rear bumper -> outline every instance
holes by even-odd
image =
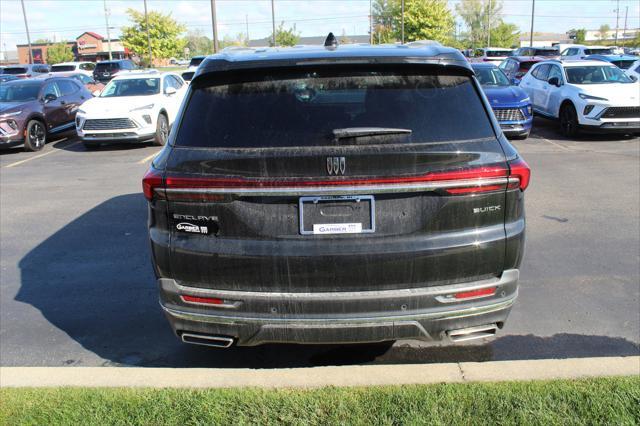
[[[181,286],[171,279],[159,278],[160,303],[173,329],[179,337],[184,333],[233,337],[237,345],[250,346],[268,343],[354,343],[386,341],[400,339],[441,340],[447,337],[450,331],[491,324],[502,327],[517,296],[518,269],[505,270],[501,277],[468,283],[433,287],[397,290],[313,293],[283,293],[220,291]],[[459,302],[446,296],[458,292],[489,288],[496,287],[494,295]],[[180,295],[223,299],[225,304],[216,307],[184,302]]]

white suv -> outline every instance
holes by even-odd
[[[583,59],[587,56],[596,54],[605,55],[613,54],[613,49],[609,47],[601,46],[592,46],[578,45],[574,45],[569,47],[562,51],[560,55],[562,60],[574,59],[576,60]]]
[[[155,70],[145,72],[132,72],[114,78],[107,84],[99,95],[81,105],[76,117],[76,132],[87,148],[94,148],[105,142],[134,141],[148,141],[153,140],[156,145],[164,145],[185,93],[187,86],[181,77],[174,73],[159,73]]]
[[[559,119],[562,132],[565,136],[572,137],[577,135],[580,130],[613,133],[635,133],[640,131],[640,82],[633,80],[617,67],[609,63],[595,60],[563,61],[552,60],[536,63],[522,79],[519,86],[527,93],[532,102],[534,112],[550,118]]]
[[[93,79],[93,71],[97,65],[92,62],[63,62],[51,66],[50,73],[65,72],[71,72],[80,73],[88,76]]]

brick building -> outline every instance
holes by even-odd
[[[125,48],[120,40],[116,39],[108,40],[96,33],[92,32],[84,32],[73,41],[66,42],[74,54],[77,61],[88,61],[95,62],[109,59],[109,43],[111,50],[113,59],[122,59],[131,57],[129,50]],[[45,63],[47,58],[47,50],[54,43],[32,43],[32,47],[33,59],[35,63]],[[17,45],[19,63],[28,63],[29,61],[27,44]]]

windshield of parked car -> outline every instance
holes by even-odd
[[[614,66],[593,66],[566,67],[567,80],[570,84],[598,84],[621,83],[631,83],[632,81],[622,70]]]
[[[497,68],[479,67],[474,69],[477,78],[481,85],[486,86],[509,86],[510,84],[508,79],[502,71]]]
[[[53,65],[51,68],[51,72],[66,72],[75,71],[76,67],[73,65]]]
[[[594,54],[600,54],[604,55],[613,54],[613,49],[609,48],[589,48],[585,49],[585,54],[589,55]]]
[[[327,70],[260,73],[254,70],[230,73],[224,81],[217,80],[203,81],[204,76],[195,81],[195,87],[182,118],[176,145],[235,148],[343,145],[349,143],[335,137],[335,129],[364,128],[380,128],[403,129],[403,133],[393,137],[404,143],[414,143],[476,139],[495,136],[485,109],[470,77],[466,75],[441,74],[422,69],[404,73],[386,68],[379,71],[331,71]]]
[[[144,96],[158,94],[160,91],[160,78],[137,78],[135,79],[131,79],[113,80],[106,85],[100,96],[101,97],[141,96]]]
[[[38,96],[41,86],[41,82],[26,81],[22,82],[16,83],[13,82],[0,85],[0,102],[22,102],[36,100]]]
[[[28,72],[28,69],[25,67],[8,67],[3,70],[4,75],[5,74],[11,74],[15,75],[20,74],[24,74]]]

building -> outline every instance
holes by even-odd
[[[111,50],[113,59],[122,59],[131,57],[130,52],[125,48],[120,40],[116,39],[108,40],[96,33],[92,32],[84,32],[73,41],[64,42],[71,48],[76,60],[81,61],[90,61],[95,62],[109,59],[109,44]],[[45,63],[47,58],[47,49],[55,43],[31,43],[33,59],[34,63]],[[19,63],[29,63],[28,48],[28,44],[17,45]]]
[[[599,30],[585,30],[585,42],[594,41],[608,40],[612,41],[616,39],[616,29],[612,29],[606,32],[606,36],[603,37]],[[640,28],[633,29],[626,29],[626,31],[622,29],[618,29],[617,34],[618,41],[625,41],[633,40],[637,36],[640,31]]]
[[[563,33],[543,33],[533,32],[533,45],[531,46],[530,41],[530,33],[525,33],[521,34],[519,38],[520,43],[520,47],[548,47],[554,45],[561,43],[570,43],[572,42],[567,34]]]

